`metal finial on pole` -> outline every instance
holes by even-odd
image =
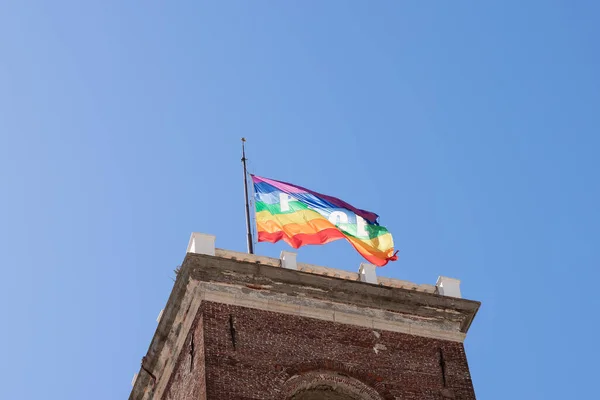
[[[247,233],[247,246],[249,254],[254,254],[253,243],[251,229],[250,215],[249,200],[248,191],[246,162],[245,151],[245,145],[246,139],[241,137],[242,145],[242,158],[244,182],[245,200],[246,221]]]

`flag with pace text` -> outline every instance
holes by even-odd
[[[339,199],[312,191],[299,186],[262,177],[251,175],[254,184],[258,241],[275,243],[282,239],[295,249],[308,244],[318,245],[341,239],[347,239],[357,251],[372,264],[383,267],[389,261],[397,260],[391,235],[388,230],[377,223],[378,214],[358,209]]]

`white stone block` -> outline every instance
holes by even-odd
[[[436,286],[440,295],[448,296],[451,297],[462,298],[460,288],[460,280],[458,279],[440,276],[437,281]]]
[[[284,268],[289,269],[296,270],[298,269],[296,260],[297,254],[292,252],[284,251],[282,251],[280,256],[281,260],[281,266]]]
[[[376,273],[376,266],[368,263],[361,263],[359,269],[359,271],[360,281],[375,284],[379,283],[378,282],[378,281]]]
[[[215,256],[215,236],[201,233],[193,232],[190,238],[187,250],[188,253],[203,254],[208,255]]]

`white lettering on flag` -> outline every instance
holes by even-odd
[[[357,219],[357,236],[361,237],[362,236],[369,236],[369,235],[366,229],[366,221],[362,217],[357,215],[356,217]]]
[[[344,212],[338,211],[333,211],[329,216],[329,221],[336,226],[341,223],[348,223],[348,217]]]
[[[281,212],[285,212],[290,210],[289,203],[289,201],[292,201],[293,199],[291,196],[285,193],[280,193],[279,196],[280,204],[280,208]]]

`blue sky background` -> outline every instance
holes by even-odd
[[[476,393],[480,399],[570,399],[597,397],[598,347],[600,200],[598,151],[600,147],[600,3],[593,1],[316,1],[294,2],[250,1],[39,1],[5,0],[0,5],[0,297],[2,308],[0,384],[3,399],[126,399],[132,379],[155,331],[156,319],[172,288],[173,269],[182,261],[191,231],[216,234],[218,248],[246,250],[239,137],[247,137],[251,172],[338,196],[358,207],[377,212],[395,237],[400,259],[378,271],[380,275],[433,284],[439,274],[460,278],[464,296],[484,303],[465,342]],[[347,243],[339,241],[326,246],[299,249],[299,261],[356,271],[362,259]],[[284,245],[258,244],[257,253],[277,257]]]

